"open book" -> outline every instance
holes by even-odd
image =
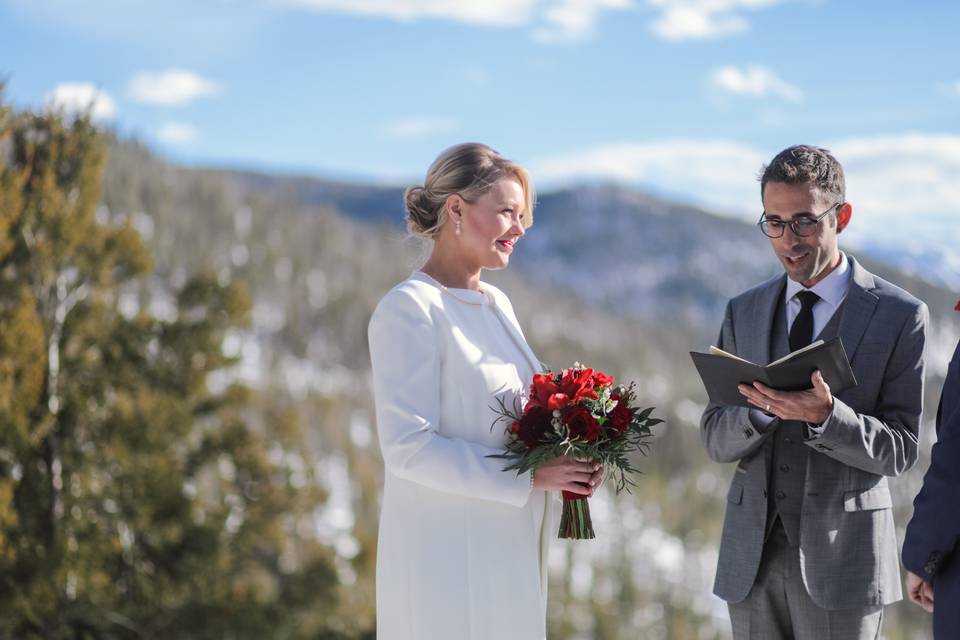
[[[759,381],[774,389],[789,391],[810,389],[812,373],[818,368],[834,394],[855,386],[857,382],[840,339],[836,337],[826,342],[819,340],[765,366],[761,366],[712,346],[709,353],[690,352],[711,401],[719,404],[754,408],[738,390],[739,383],[749,384]]]

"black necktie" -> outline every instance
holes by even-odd
[[[804,290],[797,293],[796,297],[800,300],[801,308],[792,325],[789,334],[789,347],[792,352],[807,346],[812,342],[813,336],[813,307],[820,297],[811,291]]]

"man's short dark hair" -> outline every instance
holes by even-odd
[[[826,198],[841,202],[845,201],[845,180],[842,166],[828,150],[808,145],[796,145],[787,148],[777,154],[771,162],[763,167],[759,179],[761,183],[761,198],[768,182],[779,182],[789,184],[800,184],[808,182],[816,186]]]

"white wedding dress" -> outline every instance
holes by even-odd
[[[551,501],[543,490],[532,491],[529,473],[504,472],[505,461],[486,457],[504,451],[504,423],[492,427],[498,397],[512,407],[514,399],[525,392],[540,365],[524,339],[508,298],[496,288],[483,282],[480,290],[448,289],[419,271],[384,295],[370,321],[369,332],[378,433],[386,469],[377,554],[377,638],[383,640],[543,640],[545,634],[547,550],[553,531]]]

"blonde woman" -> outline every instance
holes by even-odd
[[[447,148],[430,167],[424,185],[409,188],[405,195],[408,229],[433,241],[432,253],[424,266],[383,296],[370,322],[369,330],[378,434],[386,469],[377,558],[377,632],[379,640],[542,640],[545,636],[547,547],[554,534],[548,491],[566,490],[590,496],[603,473],[591,461],[558,458],[531,475],[502,471],[503,461],[487,457],[504,451],[504,429],[491,427],[498,398],[512,405],[541,366],[524,338],[506,294],[480,279],[482,269],[504,269],[532,221],[535,192],[527,171],[484,145],[470,143]]]

